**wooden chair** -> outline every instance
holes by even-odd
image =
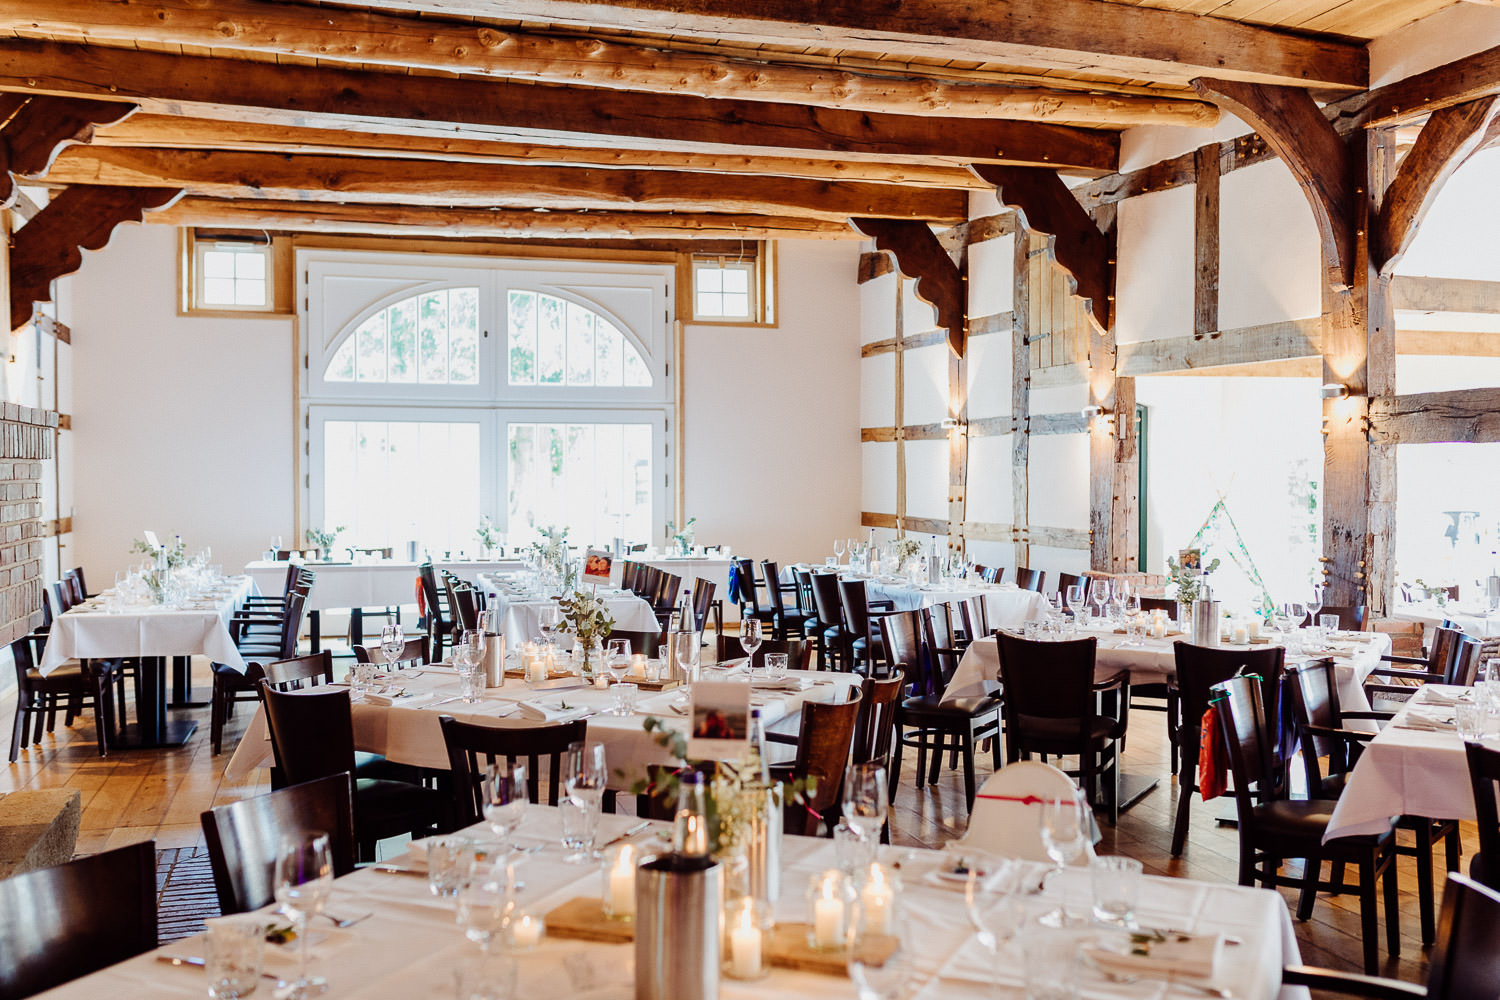
[[[1063,572],[1058,572],[1055,591],[1065,597],[1069,587],[1081,583],[1083,579],[1082,575]]]
[[[1376,884],[1378,878],[1383,888],[1388,955],[1395,959],[1400,952],[1399,915],[1393,830],[1389,829],[1378,835],[1336,838],[1324,844],[1323,838],[1336,803],[1325,799],[1292,800],[1274,746],[1277,738],[1266,714],[1262,684],[1252,677],[1235,677],[1212,688],[1222,737],[1226,741],[1236,803],[1240,839],[1239,884],[1249,886],[1258,881],[1268,890],[1284,886],[1359,895],[1365,973],[1372,976],[1378,968]],[[1294,878],[1278,874],[1286,858],[1304,858],[1309,874]],[[1316,897],[1305,891],[1298,915],[1306,919]],[[1341,878],[1345,866],[1355,866],[1359,874],[1357,887]],[[1328,881],[1321,880],[1321,864],[1326,860],[1334,863],[1334,874]]]
[[[1045,585],[1046,575],[1045,571],[1029,569],[1024,567],[1017,567],[1016,572],[1016,584],[1019,589],[1041,593]]]
[[[524,758],[527,765],[528,796],[533,803],[540,803],[540,763],[543,757],[548,759],[548,792],[546,804],[555,806],[559,799],[562,755],[571,744],[586,741],[587,725],[585,720],[520,728],[505,728],[465,723],[445,715],[439,720],[449,758],[452,781],[451,823],[455,829],[476,823],[483,819],[481,781],[488,766],[501,756],[511,763]]]
[[[65,572],[64,576],[73,586],[75,602],[80,602],[98,595],[89,591],[86,584],[83,567],[75,567]]]
[[[9,759],[10,763],[16,762],[21,746],[41,743],[43,731],[53,732],[58,709],[65,711],[65,725],[70,725],[82,708],[93,708],[98,754],[106,757],[114,710],[114,691],[109,673],[101,661],[68,661],[44,677],[37,668],[46,639],[46,635],[27,635],[10,643],[16,677],[16,704]]]
[[[0,998],[28,997],[156,948],[158,943],[155,841],[147,841],[0,880]]]
[[[446,606],[445,595],[439,588],[432,563],[428,562],[418,567],[418,578],[425,607],[423,620],[430,643],[430,654],[433,659],[442,660],[444,643],[451,644],[454,624],[452,609]]]
[[[1028,759],[1038,753],[1045,764],[1049,756],[1079,756],[1078,777],[1091,802],[1097,801],[1100,778],[1108,779],[1105,796],[1111,825],[1117,823],[1119,807],[1119,744],[1128,724],[1130,686],[1128,672],[1123,670],[1100,682],[1095,681],[1096,638],[1055,642],[1030,641],[1001,631],[997,635],[1002,685],[1008,761]],[[1099,695],[1107,690],[1118,693],[1119,719],[1104,715],[1099,708]]]
[[[395,662],[397,669],[431,664],[430,641],[427,635],[417,635],[406,640]],[[357,645],[352,648],[357,663],[376,663],[383,666],[388,662],[378,644],[373,646],[365,645]]]
[[[264,662],[294,658],[297,654],[298,638],[306,596],[295,590],[286,596],[286,609],[280,625],[279,643],[275,648],[260,647],[240,651],[246,662],[245,670],[241,672],[225,664],[211,663],[213,686],[211,701],[211,746],[215,756],[222,752],[223,730],[237,703],[259,701],[259,683],[264,679]]]
[[[894,612],[894,604],[890,601],[871,601],[868,596],[867,581],[841,578],[837,583],[843,624],[850,638],[848,644],[851,669],[858,671],[862,663],[867,673],[873,666],[880,647],[879,622],[883,612]]]
[[[694,617],[694,629],[701,634],[706,629],[710,613],[714,615],[716,632],[723,632],[723,603],[715,598],[716,584],[700,577],[694,581],[691,600]]]
[[[992,634],[987,611],[987,605],[983,596],[976,595],[959,602],[959,609],[966,645],[980,638],[986,637]]]
[[[661,573],[656,590],[650,602],[658,622],[664,630],[667,627],[676,608],[676,603],[681,584],[681,577],[675,574]]]
[[[221,913],[228,915],[258,909],[274,901],[275,865],[281,840],[287,836],[321,831],[330,834],[330,853],[335,877],[353,872],[356,861],[352,778],[345,772],[210,809],[200,815]]]
[[[276,763],[288,786],[356,770],[351,708],[348,689],[280,692],[263,681],[261,690]],[[439,793],[415,784],[387,779],[356,777],[354,795],[355,828],[360,859],[373,861],[377,841],[403,834],[423,836],[442,824],[447,807]]]
[[[1289,699],[1297,724],[1308,797],[1335,800],[1341,797],[1362,749],[1376,733],[1348,729],[1347,720],[1389,720],[1393,713],[1356,711],[1344,712],[1340,704],[1333,660],[1321,659],[1288,669],[1285,676]],[[1397,822],[1397,828],[1411,830],[1415,836],[1414,847],[1403,847],[1397,839],[1397,855],[1414,857],[1416,864],[1423,946],[1433,944],[1436,934],[1433,852],[1439,842],[1445,845],[1448,872],[1459,871],[1460,841],[1457,821],[1404,815]]]
[[[1375,978],[1338,971],[1301,966],[1284,968],[1282,978],[1283,986],[1307,986],[1322,995],[1328,993],[1385,1000],[1404,1000],[1419,997],[1429,1000],[1458,1000],[1491,995],[1500,977],[1500,893],[1460,875],[1450,874],[1446,883],[1437,942],[1429,963],[1425,989],[1402,981]]]
[[[1478,664],[1479,640],[1465,635],[1460,629],[1439,627],[1433,633],[1427,657],[1421,659],[1388,654],[1381,657],[1383,662],[1412,665],[1408,667],[1377,667],[1372,670],[1364,686],[1373,706],[1377,700],[1404,700],[1412,695],[1418,686],[1427,683],[1467,686],[1472,684]]]
[[[905,677],[897,673],[887,677],[866,677],[861,681],[860,708],[856,721],[850,755],[852,764],[875,762],[885,766],[889,783],[898,777],[892,773],[893,737],[897,730],[897,716]],[[881,841],[889,843],[889,818],[881,831]],[[842,794],[835,806],[835,826],[842,813]]]
[[[1496,796],[1500,788],[1500,750],[1491,749],[1475,742],[1466,742],[1465,747],[1471,784],[1476,808],[1476,823],[1480,850],[1474,854],[1470,862],[1469,877],[1492,889],[1500,891],[1500,817],[1497,813]]]
[[[981,577],[982,581],[988,584],[998,584],[1003,579],[1004,573],[1004,569],[999,567],[987,567],[976,564],[975,571]]]
[[[659,656],[664,644],[662,634],[658,632],[649,632],[615,629],[610,634],[610,639],[625,639],[630,643],[631,653],[641,653],[650,658]]]
[[[848,765],[861,699],[861,691],[855,689],[849,701],[834,703],[808,701],[802,706],[795,761],[789,764],[771,766],[770,771],[774,780],[785,782],[801,779],[814,779],[816,783],[805,804],[787,803],[783,812],[785,833],[816,836],[821,825],[831,835],[841,791],[844,772]]]
[[[1001,767],[1000,743],[1001,725],[1001,701],[989,696],[963,698],[944,703],[937,681],[937,671],[925,643],[921,611],[893,613],[885,618],[882,636],[887,661],[902,678],[905,695],[897,711],[895,754],[889,772],[890,799],[894,801],[897,791],[904,748],[917,749],[916,788],[922,788],[926,780],[936,781],[944,749],[950,736],[959,742],[967,803],[971,809],[976,791],[975,749],[983,739],[992,739],[993,768]],[[934,753],[933,768],[929,778],[927,753]]]
[[[853,638],[844,624],[837,575],[832,573],[813,573],[811,579],[818,620],[814,628],[819,638],[820,669],[852,670],[850,644]]]
[[[789,591],[793,597],[796,593],[796,584],[783,584],[780,580],[780,570],[777,562],[766,560],[761,563],[762,571],[769,597],[768,602],[773,615],[773,637],[777,639],[804,638],[804,620],[798,615],[796,606],[788,606],[786,599]]]
[[[772,640],[762,640],[754,655],[754,667],[759,668],[764,667],[766,654],[771,653],[787,653],[789,670],[810,670],[814,645],[809,641],[800,639]],[[721,662],[744,657],[745,653],[737,635],[718,634],[716,641],[717,662]]]
[[[736,568],[737,584],[740,600],[740,618],[757,618],[768,627],[774,629],[776,618],[775,611],[771,608],[762,606],[759,594],[760,582],[757,578],[753,560],[746,558],[738,558],[734,560]]]
[[[820,632],[816,601],[813,590],[812,572],[808,570],[794,569],[794,575],[797,582],[798,598],[798,614],[803,618],[803,635],[810,640],[816,640]]]
[[[1183,641],[1173,644],[1175,665],[1176,714],[1168,718],[1169,739],[1180,756],[1179,793],[1171,850],[1173,857],[1179,857],[1186,847],[1191,800],[1198,791],[1198,764],[1203,738],[1218,739],[1220,734],[1202,732],[1202,721],[1210,700],[1212,688],[1242,672],[1263,677],[1268,684],[1279,684],[1283,672],[1285,648],[1271,645],[1259,650],[1239,650],[1199,646]]]
[[[333,682],[332,654],[330,650],[323,650],[319,652],[266,663],[262,665],[263,679],[272,687],[280,691],[302,690]]]
[[[1366,620],[1366,605],[1346,606],[1339,606],[1325,605],[1320,609],[1319,616],[1326,615],[1337,615],[1339,619],[1339,629],[1343,631],[1360,632],[1364,631]]]

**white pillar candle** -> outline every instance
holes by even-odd
[[[1238,624],[1234,626],[1233,635],[1233,640],[1234,644],[1248,644],[1249,638],[1248,628],[1242,624]]]
[[[746,898],[730,936],[730,962],[732,974],[737,978],[750,979],[759,977],[762,966],[762,932],[756,921],[753,898]]]
[[[814,901],[814,940],[819,947],[828,948],[837,947],[840,943],[840,929],[844,916],[844,902],[840,899],[832,897],[836,889],[831,883],[825,883],[824,895]]]
[[[1261,619],[1257,616],[1249,619],[1246,625],[1249,638],[1253,640],[1259,638],[1260,634],[1261,624]]]
[[[634,850],[627,844],[620,852],[614,866],[610,872],[608,886],[610,906],[613,916],[633,916],[635,912],[635,859]]]
[[[644,678],[646,675],[646,657],[644,653],[634,653],[631,659],[631,675]]]
[[[892,888],[886,879],[883,868],[877,863],[870,866],[868,880],[862,892],[862,900],[865,916],[865,929],[873,933],[888,933],[889,914],[893,898]]]
[[[518,949],[527,949],[534,948],[540,941],[542,929],[540,921],[534,918],[529,914],[522,914],[512,926],[512,942],[514,947]]]

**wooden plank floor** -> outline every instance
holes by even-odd
[[[162,751],[124,751],[99,759],[94,746],[92,716],[87,713],[69,729],[61,725],[38,746],[25,749],[0,777],[0,791],[33,788],[69,787],[81,790],[83,811],[78,853],[88,853],[153,838],[159,850],[203,847],[199,816],[204,809],[270,790],[266,771],[243,783],[228,782],[223,775],[230,754],[251,714],[243,705],[225,733],[226,754],[214,757],[209,742],[207,707],[172,714],[199,719],[200,728],[185,748]],[[1180,860],[1169,857],[1171,826],[1177,799],[1177,785],[1168,776],[1114,827],[1103,826],[1102,853],[1119,853],[1140,859],[1149,873],[1231,883],[1237,878],[1237,831],[1215,823],[1228,802],[1194,803],[1188,849]],[[910,756],[904,764],[893,820],[893,841],[936,848],[962,833],[968,823],[960,776],[945,769],[941,782],[918,791],[914,785],[915,762]],[[1295,924],[1305,963],[1357,971],[1362,963],[1357,897],[1320,895],[1311,920]],[[1383,960],[1382,974],[1414,982],[1426,980],[1426,954],[1421,948],[1415,872],[1410,859],[1402,859],[1400,868],[1402,952],[1398,961]],[[1169,761],[1163,714],[1140,711],[1134,715],[1124,760],[1127,772],[1166,775]],[[210,683],[206,664],[195,663],[197,696],[204,697]],[[1477,837],[1472,824],[1464,824],[1465,857],[1477,849]],[[13,695],[0,700],[0,719],[9,721],[14,710]],[[981,781],[989,772],[988,755],[980,754]],[[1294,906],[1294,893],[1282,891]],[[1439,883],[1444,869],[1437,861]]]

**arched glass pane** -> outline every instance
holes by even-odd
[[[478,384],[478,303],[476,289],[452,289],[448,291],[450,366],[450,382],[457,384]]]
[[[350,337],[338,348],[329,364],[324,376],[326,381],[349,382],[355,381],[356,372],[355,367],[355,337]]]
[[[324,373],[324,381],[342,382],[443,385],[477,385],[479,381],[478,346],[478,288],[466,287],[425,292],[395,303],[365,320],[336,350]]]
[[[509,353],[508,380],[511,385],[553,385],[573,387],[649,387],[652,383],[650,371],[639,351],[612,322],[585,306],[552,295],[518,290],[509,292]]]
[[[386,373],[386,326],[387,314],[383,312],[368,319],[357,329],[354,335],[357,341],[358,363],[357,373],[359,382],[378,382],[385,381]]]

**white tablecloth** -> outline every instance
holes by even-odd
[[[415,590],[419,564],[401,561],[380,561],[366,564],[345,564],[312,562],[305,564],[317,574],[306,608],[308,612],[325,610],[410,605],[416,603]],[[514,571],[523,565],[519,559],[481,561],[434,561],[433,565],[441,587],[441,572],[447,570],[467,580],[474,580],[479,574]],[[284,588],[288,564],[284,562],[255,561],[246,565],[245,570],[257,583],[263,593],[281,594]]]
[[[356,749],[382,754],[393,761],[436,769],[448,769],[448,759],[438,720],[445,713],[466,722],[504,727],[529,727],[536,724],[520,718],[515,703],[542,697],[551,704],[559,700],[598,712],[615,704],[612,692],[591,688],[535,691],[518,678],[508,678],[504,687],[485,690],[481,701],[471,706],[458,701],[434,703],[457,695],[460,682],[451,668],[412,668],[401,673],[408,679],[408,695],[389,706],[354,703],[353,716]],[[674,759],[641,728],[646,715],[654,715],[685,733],[689,720],[674,713],[669,706],[677,696],[676,690],[640,693],[635,716],[592,715],[588,720],[589,739],[605,743],[611,771],[611,787],[623,789],[646,774],[647,764],[671,764]],[[806,700],[829,701],[842,689],[857,686],[858,676],[794,671],[787,676],[802,676],[818,682],[803,692],[753,690],[753,703],[768,726],[798,710]],[[258,707],[225,772],[234,781],[247,777],[255,767],[270,766],[273,754],[262,711]]]
[[[157,657],[201,654],[241,671],[246,668],[227,627],[236,609],[248,596],[258,592],[254,580],[248,576],[232,578],[232,589],[211,607],[176,609],[151,607],[129,608],[116,613],[90,609],[94,602],[55,617],[39,670],[45,675],[69,659],[99,659],[121,657]]]
[[[1144,645],[1120,648],[1126,637],[1091,628],[1084,633],[1097,637],[1096,674],[1103,679],[1123,668],[1129,670],[1133,683],[1159,682],[1176,677],[1173,643],[1182,637],[1144,640]],[[1350,711],[1369,711],[1369,704],[1362,685],[1390,647],[1390,638],[1386,633],[1361,633],[1362,640],[1353,654],[1335,658],[1335,665],[1341,706]],[[998,642],[992,637],[971,643],[944,693],[945,700],[983,695],[985,681],[997,680],[999,672]],[[1288,656],[1289,665],[1304,661],[1307,656]],[[1249,646],[1242,649],[1259,649],[1263,646]]]
[[[640,558],[639,554],[633,555],[628,554],[615,560],[612,572],[614,585],[620,584],[624,561],[640,563],[680,577],[683,586],[690,590],[697,579],[704,579],[716,586],[715,597],[726,601],[731,560],[726,558],[690,557],[686,558],[674,557]]]
[[[454,901],[431,896],[426,879],[364,868],[336,881],[326,910],[339,916],[375,914],[349,930],[336,931],[324,920],[314,924],[311,971],[329,980],[329,996],[362,1000],[453,996],[453,969],[478,954],[456,923]],[[1221,932],[1243,942],[1223,949],[1217,980],[1244,1000],[1306,997],[1305,990],[1280,987],[1280,969],[1302,961],[1284,901],[1271,891],[1150,876],[1143,882],[1140,915],[1153,926]],[[880,860],[901,863],[904,907],[910,915],[917,957],[907,996],[913,1000],[1020,1000],[1021,958],[1012,944],[999,963],[983,951],[966,919],[963,893],[929,883],[926,877],[944,861],[941,852],[884,847]],[[535,951],[517,956],[517,997],[587,997],[591,1000],[629,1000],[633,995],[634,946],[549,937]],[[199,1000],[207,987],[203,970],[158,962],[157,954],[203,956],[204,939],[195,935],[43,994],[50,1000]],[[523,845],[545,845],[517,862],[518,876],[526,881],[519,903],[538,917],[576,897],[598,898],[601,887],[598,867],[564,863],[557,809],[533,805],[513,839]],[[842,1000],[855,994],[847,977],[776,968],[760,981],[721,980],[721,1000]],[[806,921],[803,889],[813,875],[834,865],[834,848],[829,840],[788,836],[783,847],[783,890],[774,915],[779,923]],[[1084,1000],[1199,1000],[1204,994],[1188,984],[1146,981],[1116,985],[1085,969],[1079,976]],[[1075,910],[1088,895],[1086,871],[1050,877],[1045,898],[1054,904],[1064,892]],[[268,947],[267,969],[283,975],[295,972],[298,946]],[[601,842],[627,832],[637,821],[630,815],[603,815],[597,834]],[[637,834],[634,841],[652,844],[663,823]],[[467,831],[480,842],[494,839],[482,824]],[[254,995],[271,993],[269,980]],[[404,854],[391,860],[402,865],[411,862]]]
[[[1418,695],[1365,748],[1334,811],[1324,839],[1383,831],[1392,816],[1409,815],[1440,819],[1475,820],[1475,808],[1464,747],[1455,730],[1431,731],[1403,728],[1399,722],[1413,704],[1421,704]],[[1462,688],[1428,685],[1444,692],[1460,692]]]
[[[540,638],[539,611],[544,607],[557,604],[554,600],[544,597],[518,596],[510,591],[503,580],[491,575],[482,575],[479,582],[489,596],[489,607],[494,608],[501,623],[500,630],[515,645],[525,641]],[[628,592],[606,590],[599,592],[618,630],[642,632],[658,632],[661,628],[650,603]],[[570,642],[561,643],[571,649]],[[567,635],[559,640],[568,640]]]
[[[1422,622],[1427,632],[1434,629],[1444,620],[1451,620],[1467,634],[1479,639],[1500,636],[1500,612],[1492,613],[1473,605],[1464,605],[1454,602],[1441,606],[1432,601],[1398,605],[1390,616],[1399,620]]]
[[[1044,602],[1040,593],[1020,589],[1012,584],[988,585],[951,584],[943,583],[919,586],[892,578],[865,578],[869,601],[891,601],[897,611],[907,611],[953,603],[977,596],[984,599],[990,629],[1018,630],[1026,622],[1037,617]],[[781,576],[784,583],[795,583],[793,571],[798,568],[815,572],[827,572],[827,566],[801,566],[782,569]],[[839,574],[841,578],[852,578],[845,567]]]

